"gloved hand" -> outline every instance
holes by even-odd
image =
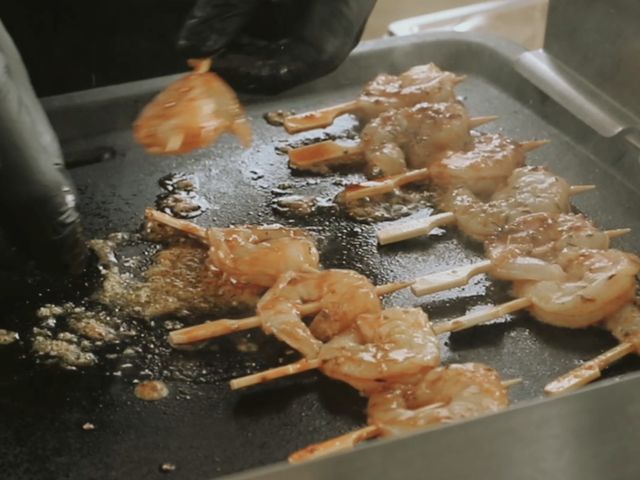
[[[36,96],[16,47],[0,21],[0,272],[7,272],[16,261],[15,248],[37,261],[38,266],[54,271],[71,272],[82,270],[86,255],[85,245],[82,238],[74,188],[64,169],[62,154],[57,138]]]
[[[240,90],[264,93],[274,93],[322,76],[332,71],[339,66],[358,43],[369,15],[375,4],[375,0],[198,0],[188,17],[180,34],[178,45],[189,57],[213,56],[213,70],[220,74],[236,88]]]

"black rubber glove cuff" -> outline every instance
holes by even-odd
[[[55,134],[31,86],[26,71],[15,46],[0,22],[0,206],[2,210],[0,225],[9,241],[38,261],[39,265],[52,270],[64,272],[74,272],[82,269],[86,256],[86,248],[82,237],[79,215],[76,209],[76,195],[72,184],[64,168],[61,151]]]

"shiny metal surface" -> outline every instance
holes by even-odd
[[[637,26],[640,21],[640,2],[633,0],[615,0],[604,2],[597,0],[550,0],[544,49],[523,54],[516,62],[516,68],[531,81],[592,128],[602,135],[610,137],[624,131],[630,143],[639,147],[638,136],[640,132],[640,97],[637,93],[637,83],[640,76],[640,38],[637,33]]]
[[[640,437],[640,376],[635,376],[623,381],[609,382],[563,398],[520,406],[504,413],[393,441],[382,442],[359,448],[350,454],[344,454],[290,467],[278,466],[227,478],[236,480],[365,479],[502,480],[633,480],[640,478],[640,460],[638,456]]]

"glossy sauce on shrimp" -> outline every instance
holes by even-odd
[[[516,296],[529,298],[533,304],[528,308],[538,320],[556,326],[572,328],[583,328],[596,323],[613,314],[633,300],[636,290],[636,276],[640,270],[640,259],[628,253],[613,249],[603,250],[577,249],[563,251],[555,261],[567,275],[561,280],[527,281],[517,281],[513,283],[513,291]]]
[[[553,174],[541,167],[523,167],[515,170],[504,187],[496,191],[487,202],[483,201],[468,188],[456,188],[442,194],[439,202],[441,210],[455,213],[457,226],[464,234],[478,241],[482,241],[494,234],[502,227],[525,215],[538,212],[557,213],[567,213],[570,209],[570,187],[564,179]]]
[[[459,80],[453,73],[443,71],[433,63],[416,66],[399,75],[381,74],[365,85],[362,92],[357,101],[357,114],[363,121],[368,121],[388,110],[398,108],[410,106],[425,102],[431,103],[450,102],[455,101],[454,87]]]
[[[290,271],[300,271],[319,268],[319,255],[314,243],[306,234],[299,230],[277,226],[273,227],[242,227],[223,229],[207,229],[207,239],[210,247],[208,259],[211,265],[220,270],[236,281],[268,287],[272,286],[281,275]]]
[[[347,270],[325,270],[313,272],[289,272],[282,275],[272,288],[267,291],[258,304],[257,311],[262,321],[262,328],[268,334],[274,335],[308,358],[316,358],[320,351],[323,341],[327,341],[350,327],[362,315],[368,314],[379,315],[383,309],[374,287],[367,278],[353,271]],[[299,308],[303,303],[318,302],[321,307],[308,328],[302,319]]]
[[[536,213],[521,217],[503,227],[485,241],[485,254],[492,262],[492,276],[505,280],[562,280],[565,276],[563,269],[555,263],[559,255],[567,249],[598,249],[605,250],[609,248],[609,238],[604,232],[597,229],[589,219],[580,214]]]
[[[368,394],[381,389],[393,382],[411,382],[416,380],[416,376],[439,365],[440,361],[439,341],[432,329],[427,315],[419,308],[394,308],[385,310],[380,314],[369,314],[360,316],[349,329],[333,338],[323,346],[319,356],[324,361],[320,369],[329,377],[346,382],[363,393]]]
[[[421,168],[443,157],[448,150],[464,150],[471,141],[469,117],[463,105],[459,103],[421,103],[416,106],[387,111],[368,123],[362,131],[361,138],[367,164],[367,175],[374,177],[396,175],[411,169]]]
[[[516,168],[523,167],[525,160],[525,153],[523,148],[516,142],[501,135],[495,134],[476,135],[472,136],[472,143],[468,150],[452,152],[443,158],[429,165],[430,178],[432,183],[440,189],[450,189],[458,187],[468,188],[473,194],[483,197],[491,194],[503,185]]]
[[[251,130],[243,109],[235,93],[224,80],[209,70],[211,64],[210,60],[198,60],[189,62],[194,66],[194,71],[174,82],[152,100],[142,111],[134,123],[134,136],[149,152],[157,154],[166,154],[185,153],[212,143],[223,133],[227,132],[235,134],[245,148],[251,146]]]
[[[383,436],[396,436],[410,433],[418,429],[422,429],[472,418],[502,410],[508,406],[508,395],[498,373],[488,366],[477,363],[465,363],[446,366],[436,368],[425,374],[422,379],[413,385],[401,384],[371,395],[368,406],[368,422],[381,430]]]

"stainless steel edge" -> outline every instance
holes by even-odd
[[[622,131],[640,125],[640,119],[614,102],[601,91],[569,69],[563,64],[543,50],[524,53],[515,61],[515,68],[529,80],[601,135],[611,137],[616,135]]]
[[[378,441],[350,452],[291,466],[281,464],[227,477],[234,480],[346,479],[361,478],[373,479],[492,480],[635,480],[640,478],[640,457],[637,452],[640,441],[640,375],[634,375],[623,380],[606,381],[577,393],[551,400],[540,400],[517,406],[503,413],[390,441]]]

